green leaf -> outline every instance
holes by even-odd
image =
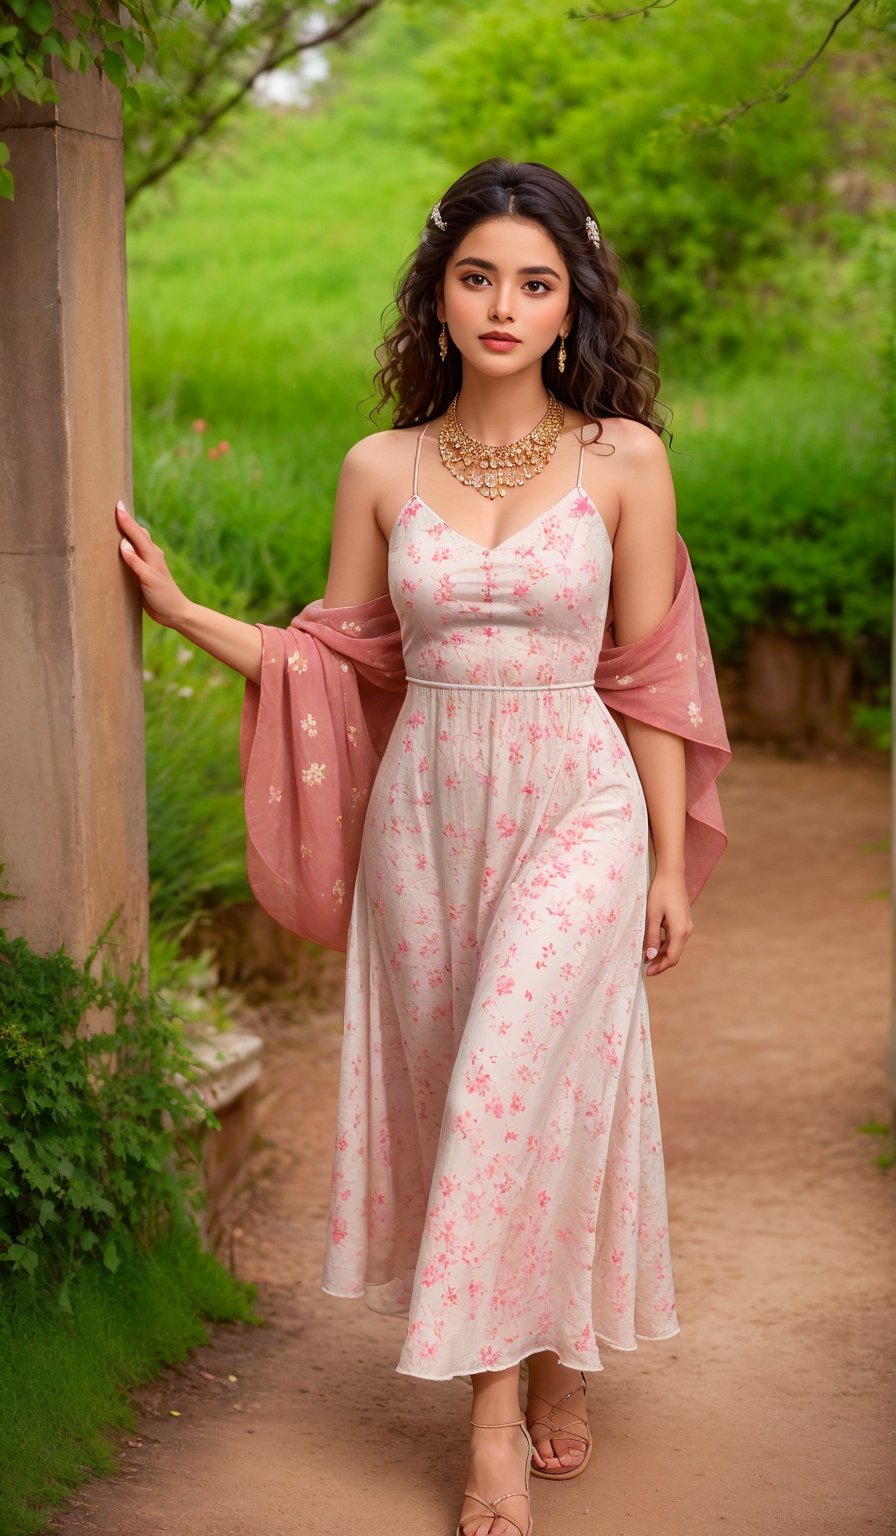
[[[14,57],[10,61],[12,79],[14,88],[28,100],[35,100],[38,83],[38,76],[26,60]]]
[[[34,100],[41,104],[47,102],[55,102],[59,100],[58,93],[55,84],[49,76],[38,81],[35,90]]]
[[[26,20],[28,25],[37,33],[42,35],[50,30],[54,23],[54,12],[49,0],[31,0],[27,10]]]
[[[15,26],[0,27],[0,47],[2,47],[7,43],[18,37],[19,33],[19,28]]]
[[[114,1238],[109,1238],[106,1243],[103,1250],[103,1261],[104,1265],[110,1272],[114,1273],[119,1266],[119,1259]]]
[[[104,49],[100,57],[100,65],[107,77],[122,91],[128,83],[128,77],[126,65],[120,55],[108,49]]]
[[[64,62],[68,62],[68,50],[66,41],[55,32],[51,31],[44,36],[41,41],[41,53],[45,55],[54,55],[60,57]]]
[[[0,142],[0,166],[4,165],[9,161],[10,153],[8,145],[6,143]],[[9,1160],[4,1158],[3,1166],[7,1166]]]
[[[141,102],[141,97],[138,89],[132,85],[128,85],[122,92],[122,100],[125,105],[135,109],[139,109]]]
[[[135,67],[139,69],[143,64],[145,56],[145,45],[142,39],[135,32],[125,32],[121,45],[128,58]]]
[[[10,9],[20,18],[24,18],[28,8],[28,0],[9,0]]]
[[[82,74],[86,72],[93,62],[94,55],[88,40],[83,37],[73,37],[70,42],[70,53],[73,63],[77,62],[77,67]]]
[[[23,1268],[29,1273],[33,1273],[37,1266],[38,1262],[37,1254],[32,1250],[19,1243],[12,1243],[3,1257],[12,1261],[15,1268]]]

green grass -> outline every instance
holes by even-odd
[[[193,1227],[184,1223],[146,1254],[132,1246],[114,1276],[97,1264],[84,1271],[72,1287],[72,1315],[61,1314],[48,1300],[33,1295],[27,1282],[18,1276],[5,1280],[0,1325],[0,1536],[37,1536],[49,1529],[49,1511],[61,1504],[89,1475],[115,1472],[117,1436],[137,1425],[127,1390],[154,1379],[165,1364],[185,1360],[190,1349],[209,1340],[204,1320],[261,1323],[251,1303],[257,1290],[234,1279],[215,1258],[201,1249]]]

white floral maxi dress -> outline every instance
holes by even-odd
[[[397,1371],[434,1380],[511,1366],[535,1351],[552,1349],[567,1366],[600,1371],[599,1343],[622,1349],[677,1333],[662,1149],[642,961],[649,872],[647,807],[631,753],[593,684],[610,590],[612,544],[602,517],[580,481],[554,506],[490,551],[454,531],[417,494],[419,439],[412,494],[397,518],[389,543],[389,589],[400,619],[408,688],[369,798],[348,936],[344,1033],[331,1204],[322,1289],[409,1319]]]

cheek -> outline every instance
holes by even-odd
[[[449,303],[449,312],[462,324],[466,316],[480,318],[483,306],[487,302],[486,296],[491,290],[470,286],[456,288],[452,293]]]
[[[567,310],[567,303],[561,295],[554,294],[544,300],[537,306],[533,306],[533,312],[532,319],[533,327],[537,327],[540,333],[552,338],[558,333]]]

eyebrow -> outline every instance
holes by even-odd
[[[529,266],[518,269],[518,275],[534,275],[549,274],[560,280],[560,274],[547,266]],[[454,266],[469,264],[475,265],[494,272],[498,270],[496,264],[486,260],[470,256],[460,259]]]

